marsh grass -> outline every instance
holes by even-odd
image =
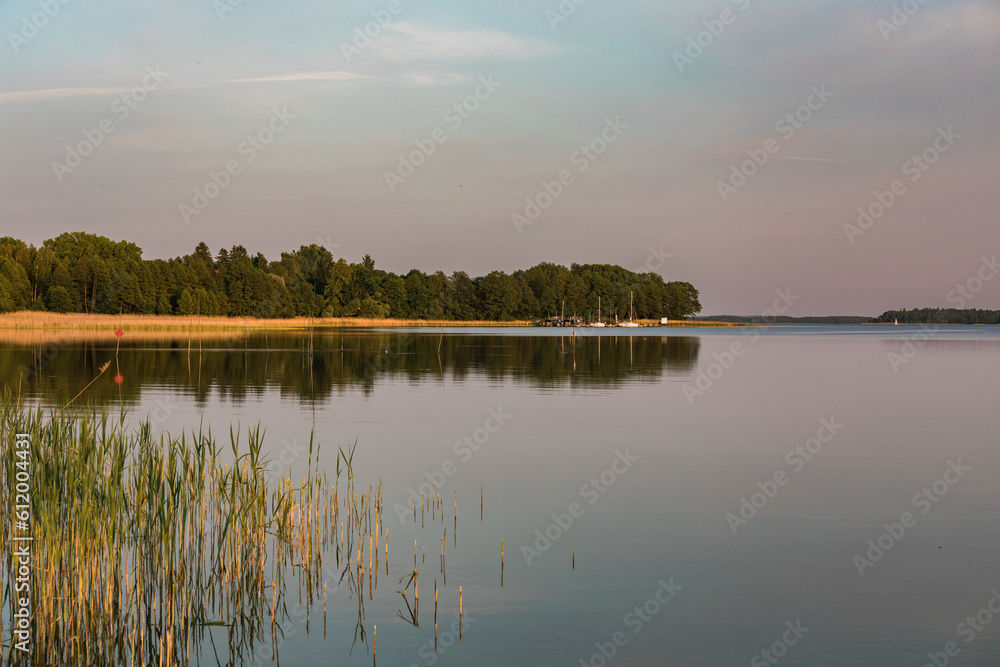
[[[395,327],[426,327],[457,326],[464,327],[531,326],[534,322],[522,321],[466,321],[352,318],[311,318],[265,319],[238,317],[214,317],[159,315],[124,315],[68,314],[28,311],[0,314],[0,329],[29,330],[42,330],[111,331],[120,326],[130,332],[179,332],[203,330],[235,330],[239,331],[280,330],[302,330],[315,327],[368,328]]]
[[[208,432],[154,435],[150,422],[129,426],[125,416],[82,410],[47,417],[40,408],[28,409],[7,391],[0,409],[0,449],[3,457],[0,490],[6,509],[15,506],[15,433],[31,434],[32,637],[29,655],[16,652],[9,638],[13,619],[13,536],[12,511],[0,515],[0,566],[4,583],[0,600],[7,662],[54,665],[167,665],[200,662],[204,650],[216,653],[207,662],[221,663],[215,643],[225,637],[225,662],[239,665],[269,649],[273,660],[292,609],[312,610],[322,598],[325,636],[327,590],[345,584],[359,606],[355,640],[366,641],[363,598],[366,573],[370,591],[377,585],[378,549],[369,547],[369,567],[361,556],[365,542],[383,531],[381,485],[357,491],[352,466],[354,448],[338,450],[335,479],[319,472],[319,446],[310,441],[308,473],[297,482],[283,475],[269,488],[261,429],[248,429],[244,445],[239,431],[230,429],[228,451]]]
[[[116,339],[113,332],[114,326],[102,330],[48,329],[35,328],[29,329],[8,329],[0,328],[0,344],[21,347],[29,347],[51,345],[58,347],[91,343],[104,343],[110,346],[114,346]],[[228,330],[160,331],[134,331],[130,329],[127,332],[127,343],[139,342],[148,343],[191,340],[195,342],[219,342],[223,343],[243,339],[247,333],[243,330]]]

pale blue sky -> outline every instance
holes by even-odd
[[[0,5],[0,232],[35,243],[66,230],[82,230],[136,241],[150,258],[185,254],[203,239],[214,249],[239,243],[268,255],[318,241],[355,262],[367,252],[386,270],[511,271],[545,261],[659,266],[649,247],[673,254],[658,270],[668,279],[688,280],[701,290],[705,313],[760,314],[787,287],[800,298],[787,314],[877,314],[891,307],[946,306],[946,294],[979,270],[982,255],[999,254],[998,211],[1000,4],[979,0],[927,1],[889,33],[894,2],[871,0],[837,2],[757,0],[584,2],[553,30],[546,12],[559,12],[559,0],[491,5],[435,0],[334,3],[244,1],[219,17],[226,0],[160,2],[13,0]],[[884,215],[860,235],[845,230],[896,178],[906,188]],[[525,197],[547,203],[544,187],[566,169],[573,180],[520,234],[511,216],[527,214]],[[723,199],[718,183],[773,138],[766,163]],[[906,161],[933,146],[939,128],[959,135],[927,170],[904,172]],[[391,191],[385,174],[399,169],[399,156],[418,150],[416,140],[436,148]],[[346,58],[344,48],[377,12],[392,18],[369,43]],[[231,162],[235,174],[202,211],[192,215],[200,191]],[[1000,280],[987,284],[969,307],[1000,308]],[[811,100],[814,108],[794,132],[776,123]],[[84,132],[102,141],[74,167],[66,149],[87,142]],[[602,136],[615,138],[593,161],[574,152]],[[700,33],[704,48],[679,70],[676,59]],[[153,86],[141,101],[118,99],[144,80]],[[246,137],[278,128],[271,142],[257,151]],[[466,99],[474,111],[444,115]],[[828,99],[810,98],[813,87],[833,93]],[[618,133],[605,131],[608,119],[619,119]],[[149,77],[147,67],[166,73],[161,82]]]

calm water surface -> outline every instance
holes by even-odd
[[[385,485],[390,571],[364,606],[364,627],[378,626],[377,662],[384,665],[888,665],[923,665],[955,641],[953,665],[997,665],[1000,653],[1000,598],[1000,453],[997,424],[1000,331],[986,327],[793,327],[759,329],[509,330],[326,331],[196,341],[185,338],[123,342],[116,361],[114,341],[0,345],[0,369],[7,385],[46,405],[60,405],[77,393],[109,358],[112,368],[81,398],[152,419],[156,428],[174,432],[206,426],[226,435],[230,423],[265,427],[274,466],[300,474],[306,465],[305,445],[314,431],[324,460],[332,464],[337,447],[357,443],[356,478]],[[344,589],[331,594],[325,640],[318,620],[286,622],[281,664],[371,664],[371,645],[353,645],[359,606]],[[428,552],[422,571],[422,604],[416,626],[394,580],[413,570],[413,539]],[[435,481],[446,515],[413,520],[412,499]],[[440,589],[438,652],[433,652],[432,580]],[[461,644],[450,635],[462,585],[465,617]],[[442,535],[447,543],[446,571],[438,567]],[[506,556],[501,582],[500,539]]]

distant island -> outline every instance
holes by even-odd
[[[902,324],[1000,324],[1000,310],[958,309],[923,308],[910,310],[890,310],[871,321],[879,323],[893,323],[897,321]]]
[[[143,259],[139,245],[82,232],[71,232],[44,241],[38,248],[12,237],[0,237],[0,313],[31,311],[116,315],[172,315],[274,319],[311,317],[451,321],[525,321],[555,318],[570,322],[637,320],[686,320],[701,311],[698,291],[689,282],[667,282],[656,272],[635,273],[613,264],[572,264],[569,268],[548,262],[508,274],[499,270],[474,278],[461,271],[425,273],[415,268],[402,275],[378,269],[368,254],[358,264],[335,258],[323,245],[307,244],[270,260],[237,244],[213,254],[203,241],[190,254],[172,259]]]
[[[693,318],[694,321],[709,320],[716,322],[739,324],[819,324],[837,325],[893,323],[906,324],[1000,324],[1000,311],[995,310],[922,308],[911,310],[890,310],[875,318],[864,316],[810,316],[800,317],[778,316],[765,318],[745,316],[719,315]]]

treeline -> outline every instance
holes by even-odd
[[[733,323],[756,324],[825,324],[829,325],[836,324],[863,324],[872,322],[871,317],[861,316],[804,316],[800,317],[782,316],[767,317],[755,316],[756,317],[723,315],[719,316],[699,317],[693,319]]]
[[[897,321],[902,324],[1000,324],[1000,310],[962,309],[946,309],[925,308],[909,310],[888,310],[872,322],[891,323]]]
[[[76,313],[192,315],[285,318],[298,316],[462,320],[525,320],[559,315],[597,318],[599,302],[603,319],[628,319],[631,293],[636,317],[685,319],[701,311],[698,291],[687,282],[665,282],[657,273],[635,273],[614,265],[560,265],[545,263],[509,274],[497,271],[473,279],[464,272],[426,274],[414,268],[403,276],[378,269],[367,254],[359,264],[336,258],[323,245],[307,245],[269,261],[262,253],[251,254],[240,244],[213,254],[205,243],[199,243],[191,254],[171,259],[143,260],[140,246],[78,231],[49,239],[37,248],[12,237],[0,237],[0,312],[29,310]]]

